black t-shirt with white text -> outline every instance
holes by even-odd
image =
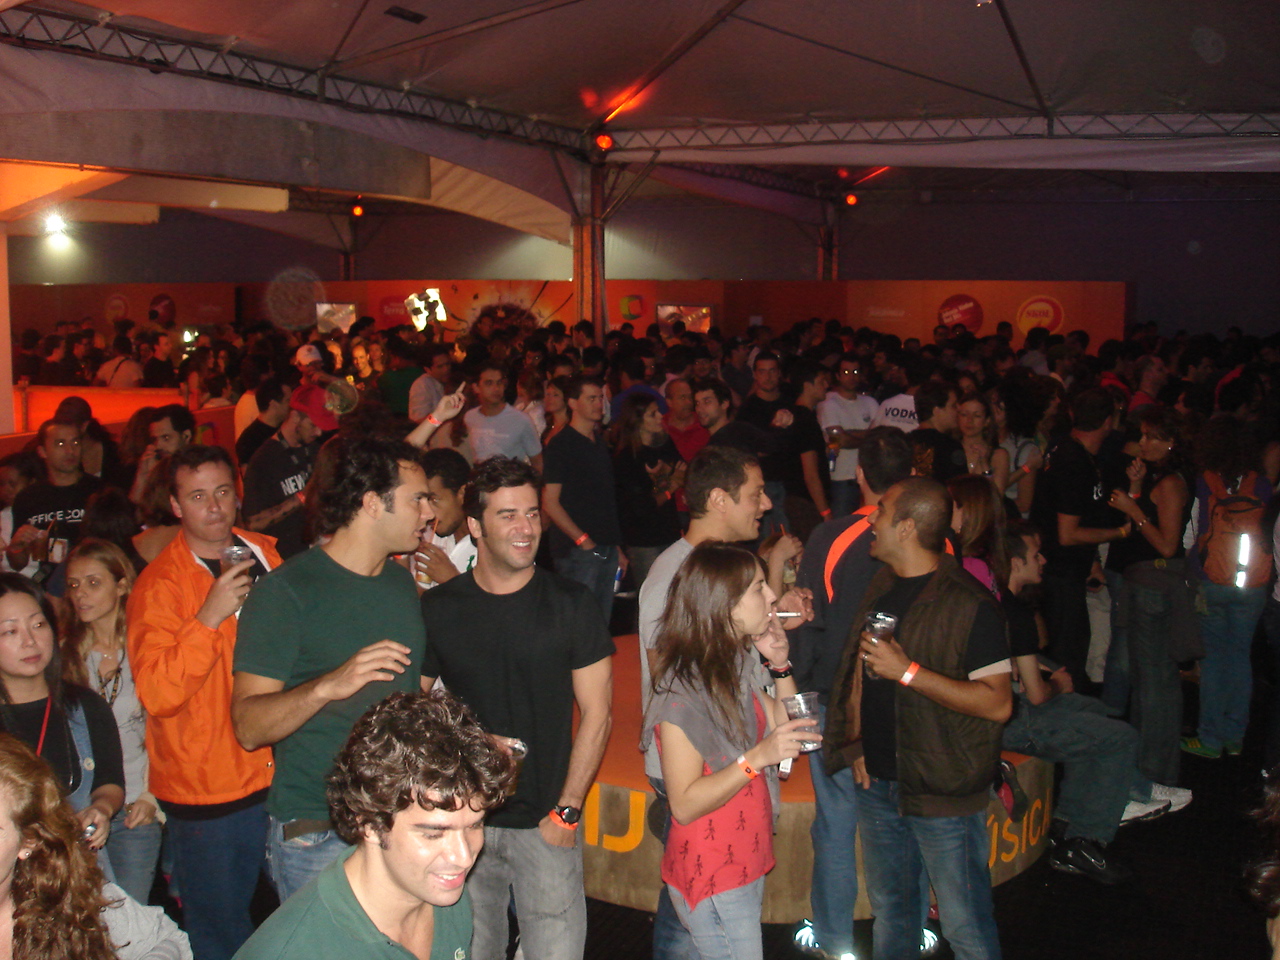
[[[528,747],[515,794],[487,818],[489,825],[521,829],[535,828],[557,803],[567,775],[573,739],[573,672],[612,656],[615,648],[597,602],[585,586],[536,567],[532,578],[522,589],[510,594],[488,594],[475,581],[473,572],[465,573],[424,593],[420,602],[427,635],[422,675],[441,678],[448,689],[468,704],[489,733],[522,739]]]
[[[303,490],[310,476],[319,448],[319,443],[305,444],[294,447],[287,446],[277,433],[260,447],[251,460],[245,473],[243,515],[247,518],[279,505]],[[264,528],[262,532],[277,539],[276,549],[285,560],[303,551],[307,545],[304,539],[305,513],[300,509],[295,509],[283,518]]]
[[[56,486],[46,481],[39,481],[23,489],[16,497],[13,506],[14,532],[27,524],[41,529],[48,529],[53,523],[58,522],[61,530],[65,530],[71,547],[78,542],[87,499],[105,486],[100,478],[85,473],[76,483],[68,486]]]

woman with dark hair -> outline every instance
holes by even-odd
[[[82,837],[83,826],[65,802],[59,784],[47,764],[16,738],[0,733],[0,955],[19,960],[192,960],[187,937],[159,907],[143,907],[106,879]]]
[[[614,446],[614,474],[621,531],[635,586],[639,589],[656,557],[681,535],[674,495],[683,485],[686,466],[664,428],[661,410],[653,396],[646,394],[632,394],[625,399],[618,419],[612,427],[616,438]]]
[[[99,695],[77,684],[64,683],[51,603],[39,586],[19,574],[0,574],[0,728],[31,746],[37,754],[48,761],[93,850],[101,850],[109,838],[111,821],[124,803],[124,774],[120,738],[110,706]]]
[[[1011,373],[1001,382],[998,391],[1005,418],[1006,434],[1000,442],[1008,456],[1009,474],[1003,492],[1004,496],[1013,502],[1019,515],[1025,520],[1029,515],[1038,473],[1042,466],[1045,448],[1038,439],[1038,431],[1051,402],[1051,395],[1047,388],[1038,387],[1035,375]]]
[[[1004,546],[1005,513],[995,486],[985,476],[968,475],[952,479],[946,486],[953,500],[952,527],[960,542],[962,565],[998,598],[1004,593],[1002,587],[1008,583],[1009,568]]]
[[[567,406],[566,395],[570,378],[565,376],[552,378],[546,385],[543,397],[543,412],[546,426],[540,440],[544,448],[569,422],[570,414]]]
[[[958,425],[961,439],[970,473],[989,478],[994,483],[997,490],[1004,490],[1009,483],[1010,467],[1010,453],[997,442],[995,420],[989,403],[985,396],[977,392],[971,392],[962,396],[958,406]]]
[[[126,652],[126,604],[136,575],[122,548],[103,539],[85,538],[70,552],[66,568],[66,598],[71,608],[64,644],[64,678],[98,691],[112,709],[120,733],[125,775],[125,806],[114,817],[106,850],[117,884],[139,903],[147,903],[154,880],[161,842],[158,804],[148,788],[149,766],[145,745],[145,714],[138,698]]]
[[[1201,663],[1200,714],[1197,735],[1182,740],[1182,751],[1207,759],[1239,754],[1249,716],[1252,687],[1251,642],[1264,607],[1271,568],[1269,532],[1263,520],[1274,490],[1260,470],[1261,456],[1251,425],[1233,416],[1220,414],[1210,419],[1199,434],[1196,446],[1199,473],[1195,481],[1194,533],[1196,541],[1193,558],[1201,597],[1200,629],[1204,644],[1204,658]]]
[[[662,863],[662,880],[667,884],[675,910],[704,960],[760,960],[762,953],[760,921],[765,874],[774,866],[772,843],[776,765],[799,754],[802,742],[822,740],[811,718],[788,721],[780,703],[762,691],[754,639],[779,634],[773,610],[775,600],[758,559],[742,548],[710,541],[695,547],[673,580],[656,638],[658,662],[642,730],[642,748],[658,752],[672,818]],[[784,640],[769,649],[773,663],[782,658],[785,664],[774,669],[777,696],[792,696],[796,691]]]
[[[1190,512],[1184,448],[1177,413],[1154,405],[1141,411],[1138,455],[1127,468],[1128,489],[1114,489],[1109,505],[1124,513],[1131,528],[1128,536],[1109,545],[1107,568],[1122,574],[1118,607],[1121,623],[1108,653],[1107,674],[1110,682],[1116,670],[1123,672],[1124,643],[1117,643],[1117,635],[1127,642],[1131,693],[1130,720],[1140,733],[1139,770],[1154,783],[1153,798],[1170,800],[1174,811],[1190,802],[1191,791],[1176,789],[1180,768],[1178,745],[1182,714],[1181,681],[1174,638],[1177,628],[1194,619],[1188,586],[1182,537]],[[1123,708],[1121,702],[1109,700],[1112,706]]]

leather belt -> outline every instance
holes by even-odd
[[[332,830],[333,826],[330,820],[310,819],[296,819],[282,824],[283,838],[286,842],[308,834]]]

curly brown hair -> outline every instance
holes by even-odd
[[[48,764],[15,737],[0,733],[0,796],[9,806],[13,824],[21,834],[25,845],[14,869],[11,891],[13,906],[13,959],[20,960],[111,960],[116,957],[101,910],[108,904],[102,893],[104,880],[95,857],[80,840],[82,827],[62,797],[61,790]]]
[[[395,815],[415,803],[426,809],[460,809],[464,804],[487,812],[502,803],[515,776],[515,760],[495,742],[461,700],[444,691],[394,693],[367,711],[355,725],[327,779],[327,797],[334,830],[351,845],[362,841],[367,827],[380,837],[390,831]]]

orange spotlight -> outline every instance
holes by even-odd
[[[841,167],[836,170],[837,177],[841,179],[846,179],[849,177],[850,173],[848,169],[843,167]]]
[[[350,210],[351,215],[354,217],[362,217],[365,211],[364,208],[362,195],[358,195]]]
[[[614,139],[607,133],[600,133],[595,138],[595,143],[598,149],[602,151],[609,151],[614,145]]]
[[[844,200],[845,204],[849,206],[855,206],[858,202],[858,196],[854,192],[845,193]]]

